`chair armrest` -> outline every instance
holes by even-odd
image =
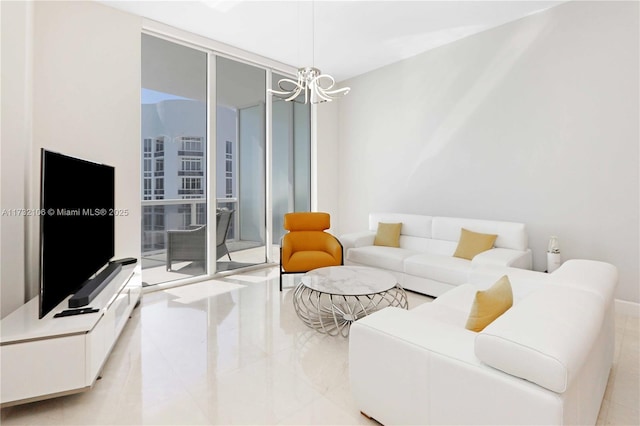
[[[291,244],[286,244],[285,242],[286,238],[285,238],[287,234],[285,234],[282,238],[281,236],[280,245],[280,259],[279,263],[282,270],[283,265],[287,265],[286,264],[291,256],[292,252]]]
[[[525,269],[532,269],[532,254],[530,248],[525,251],[501,248],[494,248],[481,253],[480,253],[473,258],[471,262],[473,267],[482,266],[496,266],[513,267]]]
[[[375,233],[371,231],[362,231],[364,232],[352,233],[346,234],[339,237],[339,239],[343,246],[345,251],[349,249],[349,248],[353,248],[365,246],[369,246],[373,245],[375,237]]]
[[[205,225],[199,225],[196,227],[191,229],[181,230],[166,230],[167,240],[167,244],[187,242],[201,239],[204,241],[206,238],[206,232]]]
[[[172,230],[168,230],[165,232],[169,235],[191,235],[195,233],[198,233],[196,232],[202,230],[207,226],[205,225],[190,225],[189,224],[188,229]]]
[[[326,244],[325,248],[328,253],[341,265],[343,265],[343,247],[339,239],[332,235],[327,233],[331,237],[326,239]]]

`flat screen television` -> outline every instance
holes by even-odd
[[[42,149],[41,154],[40,264],[40,298],[39,317],[42,318],[59,304],[68,296],[76,292],[114,256],[114,229],[115,171],[114,167]]]

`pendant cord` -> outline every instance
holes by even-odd
[[[300,66],[301,62],[301,50],[302,52],[301,45],[301,40],[302,28],[301,19],[300,2],[297,2],[298,25],[298,55],[298,64],[297,62],[298,67]]]
[[[350,87],[337,88],[335,79],[331,76],[327,74],[321,74],[320,70],[315,67],[315,1],[311,0],[311,39],[312,45],[311,49],[312,61],[311,66],[305,66],[299,65],[297,72],[296,80],[289,78],[283,78],[277,82],[277,89],[267,89],[271,94],[285,101],[301,102],[315,104],[332,101],[349,93]],[[298,28],[299,32],[298,53],[299,57],[302,50],[300,40],[304,25],[301,19],[300,5],[303,0],[298,0],[297,4],[298,8]]]

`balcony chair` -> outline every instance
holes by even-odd
[[[231,262],[230,254],[226,245],[226,241],[232,217],[234,210],[218,209],[216,215],[217,226],[216,243],[216,259],[219,259],[226,254]]]
[[[167,271],[172,271],[172,262],[177,261],[205,261],[206,247],[206,225],[194,225],[185,230],[167,230],[166,267]]]
[[[280,291],[282,291],[282,274],[288,274],[303,273],[321,267],[343,265],[343,247],[336,237],[324,231],[330,228],[330,214],[320,212],[306,212],[304,213],[288,213],[284,215],[284,229],[288,231],[281,239],[280,252]]]
[[[205,261],[206,247],[206,225],[194,225],[185,230],[171,230],[167,231],[167,244],[166,267],[167,271],[171,271],[172,263],[176,261]],[[231,221],[233,210],[222,209],[218,209],[216,213],[216,260],[227,254],[230,261],[231,261],[230,253],[226,245],[226,240]]]

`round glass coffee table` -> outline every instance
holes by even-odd
[[[315,269],[304,274],[301,281],[294,290],[293,302],[295,311],[300,319],[308,326],[320,332],[335,336],[339,334],[345,337],[348,336],[351,323],[371,313],[386,307],[392,306],[408,309],[408,303],[406,294],[393,275],[387,272],[375,268],[360,266],[334,266]]]

